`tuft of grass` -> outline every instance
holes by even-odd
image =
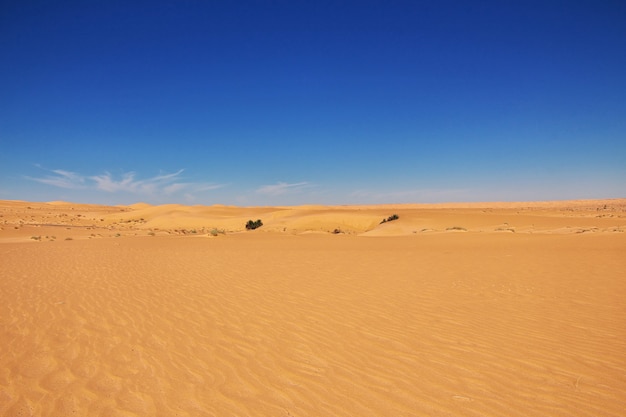
[[[214,236],[218,236],[220,234],[225,234],[225,230],[223,229],[212,228],[209,232],[210,235],[216,237]]]
[[[31,239],[34,240],[41,241],[42,237],[40,236],[31,236],[30,240]]]

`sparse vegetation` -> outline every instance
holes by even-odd
[[[457,226],[452,226],[454,227],[449,227],[445,230],[452,231],[467,231],[467,229],[463,227]]]
[[[506,227],[507,226],[503,227],[499,227],[494,230],[497,231],[504,231],[511,232],[515,233],[515,229],[511,227]]]
[[[209,232],[210,235],[216,237],[214,236],[218,236],[220,234],[225,234],[225,230],[223,229],[212,228]]]
[[[380,224],[382,224],[387,222],[392,221],[399,219],[399,216],[397,214],[393,214],[387,218],[382,220]]]
[[[258,219],[255,221],[249,220],[246,224],[246,229],[249,230],[253,230],[258,228],[262,226],[263,224],[261,220],[259,219]]]
[[[187,235],[190,234],[197,234],[199,230],[195,229],[174,229],[173,232],[177,234]]]

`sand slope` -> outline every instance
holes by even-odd
[[[626,216],[624,200],[483,206],[294,207],[254,208],[161,206],[113,207],[0,201],[0,416],[54,416],[77,415],[112,416],[505,416],[623,416],[626,402],[626,256]],[[250,233],[242,230],[247,219],[262,218],[266,226]],[[379,225],[383,217],[398,212],[401,219]],[[219,227],[229,228],[213,237],[209,230]]]

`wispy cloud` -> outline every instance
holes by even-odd
[[[178,182],[183,170],[169,174],[164,174],[145,179],[136,179],[136,174],[133,172],[124,173],[120,179],[116,179],[109,173],[105,173],[100,175],[89,177],[89,179],[94,181],[98,189],[109,192],[123,192],[145,194],[153,194],[159,192],[164,192],[168,194],[191,186],[193,184],[187,183],[182,183]]]
[[[85,188],[85,178],[79,174],[73,172],[62,170],[57,170],[49,171],[53,174],[46,175],[45,177],[37,178],[27,177],[30,179],[44,184],[51,185],[57,187],[69,189],[76,189]]]
[[[26,177],[29,179],[41,183],[57,187],[69,189],[89,189],[101,191],[108,193],[125,193],[151,197],[168,196],[180,193],[192,194],[222,188],[224,184],[218,184],[191,182],[184,182],[182,176],[184,169],[173,173],[166,173],[146,178],[139,178],[135,172],[129,172],[123,173],[117,177],[107,172],[97,175],[89,176],[65,170],[58,169],[56,170],[46,170],[49,174],[42,177]]]
[[[278,182],[280,183],[269,185],[264,185],[260,187],[256,190],[256,193],[269,196],[276,196],[285,194],[289,193],[298,192],[304,189],[313,186],[307,182],[292,183]]]

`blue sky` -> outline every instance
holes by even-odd
[[[249,205],[391,203],[462,201],[505,201],[626,197],[626,3],[619,1],[170,1],[1,2],[0,8],[0,199],[126,204],[134,202]]]

